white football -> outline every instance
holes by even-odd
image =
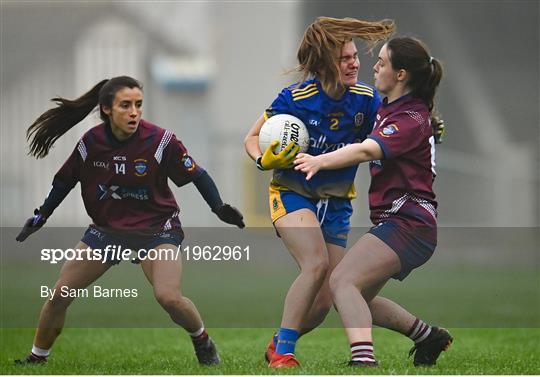
[[[274,153],[278,153],[282,150],[292,141],[300,147],[299,153],[305,152],[308,150],[310,142],[308,130],[303,122],[298,118],[288,114],[279,114],[269,118],[263,125],[259,133],[259,145],[263,154],[273,141],[278,140],[280,144],[274,149]]]

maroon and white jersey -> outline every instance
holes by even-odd
[[[384,154],[383,159],[370,162],[370,171],[372,178],[369,193],[369,199],[372,223],[377,224],[389,218],[399,220],[410,226],[436,226],[437,206],[432,186],[435,175],[434,166],[434,141],[428,107],[420,100],[407,95],[389,104],[383,102],[378,111],[373,131],[368,137],[379,144]]]
[[[93,127],[81,138],[72,154],[54,177],[72,188],[80,181],[83,201],[88,214],[96,226],[114,230],[126,230],[146,232],[155,232],[180,227],[179,208],[168,184],[168,177],[179,187],[196,179],[203,171],[188,154],[186,149],[173,133],[141,119],[137,131],[128,139],[120,143],[114,136],[109,126],[104,123]]]

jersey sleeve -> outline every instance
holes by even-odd
[[[368,137],[378,143],[383,151],[385,159],[389,159],[394,158],[404,154],[418,147],[422,142],[424,137],[421,131],[423,124],[426,120],[415,119],[405,113],[398,113],[387,120],[383,125],[376,128]]]
[[[70,156],[56,174],[54,178],[54,182],[56,182],[60,185],[66,188],[70,189],[74,187],[80,179],[80,175],[83,162],[83,158],[86,158],[86,149],[83,140],[81,139]]]
[[[291,109],[290,101],[291,95],[289,88],[285,88],[280,92],[276,98],[269,107],[265,110],[264,114],[265,120],[275,115],[280,114],[292,114]]]
[[[179,187],[188,184],[200,176],[204,170],[201,168],[189,154],[182,142],[173,135],[170,142],[165,150],[164,157],[164,161],[168,177]]]

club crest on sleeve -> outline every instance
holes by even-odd
[[[395,124],[391,124],[387,126],[386,126],[380,131],[379,132],[380,135],[384,137],[389,137],[398,131],[399,129]]]
[[[185,168],[189,171],[193,170],[195,168],[195,164],[191,157],[187,155],[183,155],[181,161]]]
[[[134,164],[135,170],[135,175],[138,177],[143,177],[147,175],[147,160],[143,159],[136,159],[135,161],[134,159],[135,166]]]
[[[363,123],[364,119],[364,114],[360,112],[356,114],[354,118],[355,126],[356,127],[361,127]]]

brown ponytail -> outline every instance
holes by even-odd
[[[436,59],[431,57],[425,44],[417,39],[409,37],[392,38],[387,44],[389,59],[394,70],[404,69],[408,73],[409,77],[406,85],[411,91],[412,95],[424,101],[431,112],[434,107],[434,98],[439,84],[442,78],[443,70],[441,63]]]
[[[112,107],[113,100],[117,91],[125,87],[132,88],[136,87],[142,90],[142,85],[136,80],[127,76],[121,76],[108,80],[106,79],[101,81],[80,97],[74,100],[57,97],[52,99],[58,106],[48,110],[38,117],[27,130],[27,138],[30,142],[30,149],[29,154],[37,158],[42,158],[46,156],[56,140],[81,121],[99,104],[100,106],[100,117],[107,123],[108,117],[101,108],[101,106]]]

